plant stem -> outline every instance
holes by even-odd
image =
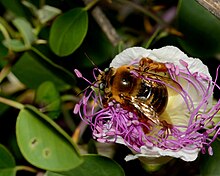
[[[37,170],[31,167],[27,166],[16,166],[16,170],[18,171],[22,170],[31,172],[35,173],[39,172]]]
[[[8,105],[17,109],[23,109],[24,107],[24,105],[20,103],[6,98],[2,97],[0,97],[0,103],[2,103]]]
[[[198,4],[199,3],[210,12],[214,15],[220,19],[220,11],[219,9],[220,5],[219,0],[197,0]]]
[[[145,8],[144,8],[141,6],[131,1],[125,0],[116,0],[119,2],[130,5],[131,6],[137,10],[150,17],[153,19],[162,26],[166,26],[167,25],[165,21],[164,21],[156,15],[151,12]]]
[[[6,64],[8,65],[4,66],[0,73],[0,84],[6,76],[10,73],[11,68],[11,64]]]
[[[16,35],[16,32],[8,23],[4,18],[0,16],[0,24],[1,24],[4,29],[5,27],[5,29],[7,32],[7,34],[8,32],[13,39]],[[7,37],[4,35],[3,33],[4,37]]]
[[[153,34],[148,40],[144,47],[147,48],[149,48],[153,41],[157,36],[160,31],[160,29],[157,29]]]
[[[104,33],[112,44],[113,46],[117,46],[121,41],[121,39],[118,34],[116,30],[113,26],[109,20],[103,12],[101,8],[98,6],[96,6],[91,12],[91,13],[93,17],[96,21]],[[85,8],[86,10],[88,5],[90,9],[92,6],[88,4],[93,3],[92,5],[95,5],[96,1],[97,0],[95,0],[91,2],[91,0],[83,0],[84,3],[87,4]]]
[[[79,143],[77,142],[81,139],[82,135],[85,131],[88,125],[83,121],[81,121],[77,128],[75,130],[73,134],[72,135],[72,139],[75,143]]]
[[[96,5],[99,0],[93,0],[91,1],[85,0],[86,6],[85,8],[84,6],[84,10],[88,11],[90,9],[95,5]]]
[[[10,39],[10,38],[9,34],[4,26],[0,23],[0,29],[6,41],[9,41]]]
[[[40,0],[39,7],[42,8],[45,4],[45,0]]]

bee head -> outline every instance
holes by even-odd
[[[110,91],[110,86],[112,83],[112,81],[116,72],[116,69],[111,67],[110,68],[106,68],[98,77],[99,87],[99,89],[103,91],[108,92]]]

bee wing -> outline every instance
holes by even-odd
[[[135,108],[141,112],[141,114],[143,114],[146,118],[150,120],[154,123],[159,125],[160,123],[159,118],[157,114],[153,108],[152,106],[146,104],[141,102],[136,98],[132,96],[131,97],[130,102]]]
[[[162,81],[165,85],[167,88],[169,97],[170,96],[174,96],[178,94],[182,91],[182,88],[180,84],[170,78],[166,77],[162,78]]]
[[[159,82],[163,84],[168,88],[169,96],[173,96],[179,94],[182,90],[182,88],[180,84],[169,77],[165,75],[158,74],[146,72],[139,72],[139,74],[143,76],[144,79],[154,81]]]

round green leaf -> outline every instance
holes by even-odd
[[[49,39],[49,43],[51,48],[53,52],[59,56],[65,56],[70,54],[74,52],[81,44],[87,32],[88,26],[88,16],[87,11],[86,11],[82,8],[75,8],[65,13],[57,18],[54,22],[51,28]]]
[[[123,176],[125,175],[124,172],[120,166],[116,162],[111,159],[104,156],[96,155],[85,155],[84,157],[83,155],[84,161],[84,162],[79,166],[69,171],[65,172],[56,173],[52,172],[48,172],[47,175],[48,176],[90,176]]]
[[[198,3],[194,0],[180,0],[179,2],[178,15],[178,26],[179,30],[183,33],[184,37],[178,40],[183,49],[186,51],[191,55],[197,57],[211,57],[219,53],[220,53],[220,20],[218,19]]]
[[[10,152],[2,145],[0,143],[0,169],[5,168],[15,167],[16,166],[14,158]]]
[[[62,171],[69,170],[81,164],[82,160],[73,144],[68,140],[65,135],[63,135],[64,132],[51,120],[46,116],[35,110],[31,110],[31,108],[27,109],[26,108],[21,110],[18,116],[16,124],[16,133],[19,149],[20,147],[21,152],[26,159],[28,161],[35,166],[44,169],[54,171]]]
[[[16,169],[15,168],[16,164],[14,158],[10,152],[2,145],[0,143],[0,176],[15,176],[16,173]]]
[[[57,118],[59,116],[60,112],[61,101],[59,93],[56,87],[52,82],[49,81],[45,81],[47,82],[42,83],[38,88],[36,92],[35,103],[40,107],[43,112],[53,119]]]

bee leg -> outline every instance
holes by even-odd
[[[160,121],[161,125],[162,126],[168,129],[174,128],[173,127],[173,125],[168,123],[164,120],[162,120]]]
[[[139,70],[144,72],[148,70],[149,70],[150,66],[151,62],[152,64],[153,62],[154,61],[148,58],[142,58],[139,62]]]
[[[143,72],[149,71],[162,72],[167,72],[167,69],[164,63],[156,62],[149,58],[142,58],[139,63],[139,70]]]

